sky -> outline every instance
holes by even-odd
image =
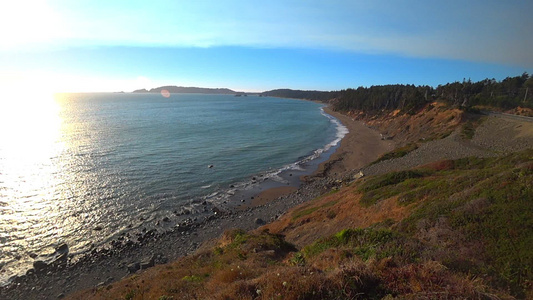
[[[501,79],[533,72],[533,17],[533,1],[505,0],[434,1],[395,0],[383,1],[310,0],[228,1],[177,0],[171,1],[101,0],[5,0],[0,6],[0,88],[24,89],[31,86],[56,92],[95,92],[130,91],[143,88],[149,89],[164,85],[211,87],[225,87],[241,91],[262,91],[280,88],[315,90],[337,90],[362,86],[394,84],[436,85],[466,79],[475,81],[487,78]]]

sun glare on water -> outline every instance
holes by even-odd
[[[13,92],[0,94],[0,109],[0,262],[9,264],[11,255],[25,249],[33,243],[31,237],[24,235],[30,232],[35,236],[42,234],[39,229],[44,219],[53,220],[55,207],[49,201],[58,195],[57,187],[63,173],[59,162],[62,153],[65,149],[65,145],[62,139],[60,107],[51,93],[38,93]],[[3,245],[6,240],[11,240],[9,247]],[[23,259],[17,263],[24,263]],[[18,239],[13,241],[14,236]]]

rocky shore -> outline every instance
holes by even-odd
[[[56,258],[52,264],[35,261],[34,268],[25,275],[14,279],[12,284],[0,289],[0,299],[59,299],[79,290],[103,287],[110,283],[157,264],[165,263],[194,252],[202,246],[207,247],[227,229],[238,228],[249,230],[256,228],[280,217],[289,209],[299,204],[312,199],[353,179],[354,174],[373,175],[408,168],[443,159],[454,159],[467,156],[488,156],[533,147],[532,123],[528,121],[507,120],[502,118],[491,117],[481,124],[472,140],[463,140],[458,131],[444,139],[424,143],[416,150],[401,158],[368,165],[382,154],[393,149],[396,142],[389,140],[382,140],[378,131],[370,128],[360,121],[355,121],[346,116],[328,111],[340,120],[351,131],[342,141],[340,146],[327,162],[323,163],[315,174],[306,178],[304,183],[295,191],[291,189],[264,195],[261,201],[229,210],[220,210],[206,202],[205,209],[209,214],[199,217],[190,217],[163,232],[146,229],[136,233],[125,233],[105,246],[94,249],[86,255],[79,257],[69,255],[67,245],[56,248]],[[163,219],[162,223],[169,222]]]
[[[111,243],[109,247],[97,248],[87,255],[75,260],[67,255],[69,249],[66,245],[59,249],[63,256],[50,265],[37,261],[27,275],[16,278],[11,285],[0,290],[0,299],[59,299],[75,291],[103,286],[143,269],[167,262],[196,251],[201,245],[219,237],[226,230],[232,228],[239,228],[249,230],[256,228],[279,217],[290,208],[315,197],[341,183],[337,180],[326,177],[317,177],[303,185],[296,192],[282,196],[263,205],[214,214],[200,221],[194,222],[190,219],[176,226],[172,230],[162,233],[152,230],[134,236],[127,234]]]

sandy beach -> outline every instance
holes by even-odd
[[[367,126],[361,121],[353,120],[350,117],[333,111],[327,107],[323,110],[329,114],[340,120],[342,124],[348,128],[349,132],[342,140],[340,146],[335,153],[332,154],[328,161],[320,165],[314,176],[326,175],[332,177],[340,177],[347,172],[360,169],[377,159],[381,155],[394,149],[394,142],[391,140],[381,140],[380,132]]]
[[[34,272],[14,279],[14,284],[0,289],[0,299],[57,299],[79,290],[102,286],[130,275],[141,269],[148,268],[156,264],[165,263],[194,252],[203,245],[207,247],[227,229],[236,228],[251,230],[278,218],[291,208],[299,204],[314,198],[336,185],[336,180],[349,173],[357,171],[383,154],[394,148],[394,142],[381,140],[379,132],[367,127],[362,121],[355,121],[348,117],[325,108],[326,112],[340,120],[349,131],[336,150],[327,161],[319,165],[318,169],[312,176],[306,176],[304,182],[297,188],[291,186],[275,188],[262,191],[249,202],[242,205],[231,211],[218,212],[216,208],[207,206],[206,210],[217,212],[202,219],[183,223],[173,228],[167,228],[162,232],[148,230],[136,234],[132,243],[116,243],[95,249],[90,253],[74,260],[62,261],[50,266],[38,273]]]

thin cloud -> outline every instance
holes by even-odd
[[[533,3],[526,1],[486,1],[373,1],[369,3],[350,1],[270,1],[262,3],[253,3],[249,1],[159,1],[137,6],[130,1],[106,3],[100,6],[91,1],[51,1],[46,10],[56,16],[54,26],[45,27],[37,33],[49,37],[44,41],[26,31],[24,37],[13,41],[19,51],[31,44],[33,48],[109,46],[196,47],[236,46],[273,48],[312,48],[369,53],[384,53],[416,57],[453,59],[516,65],[527,67],[533,66],[533,57],[530,53],[533,46],[533,40],[530,31],[533,26],[533,19],[526,13],[533,10]],[[69,28],[57,33],[56,28]]]

